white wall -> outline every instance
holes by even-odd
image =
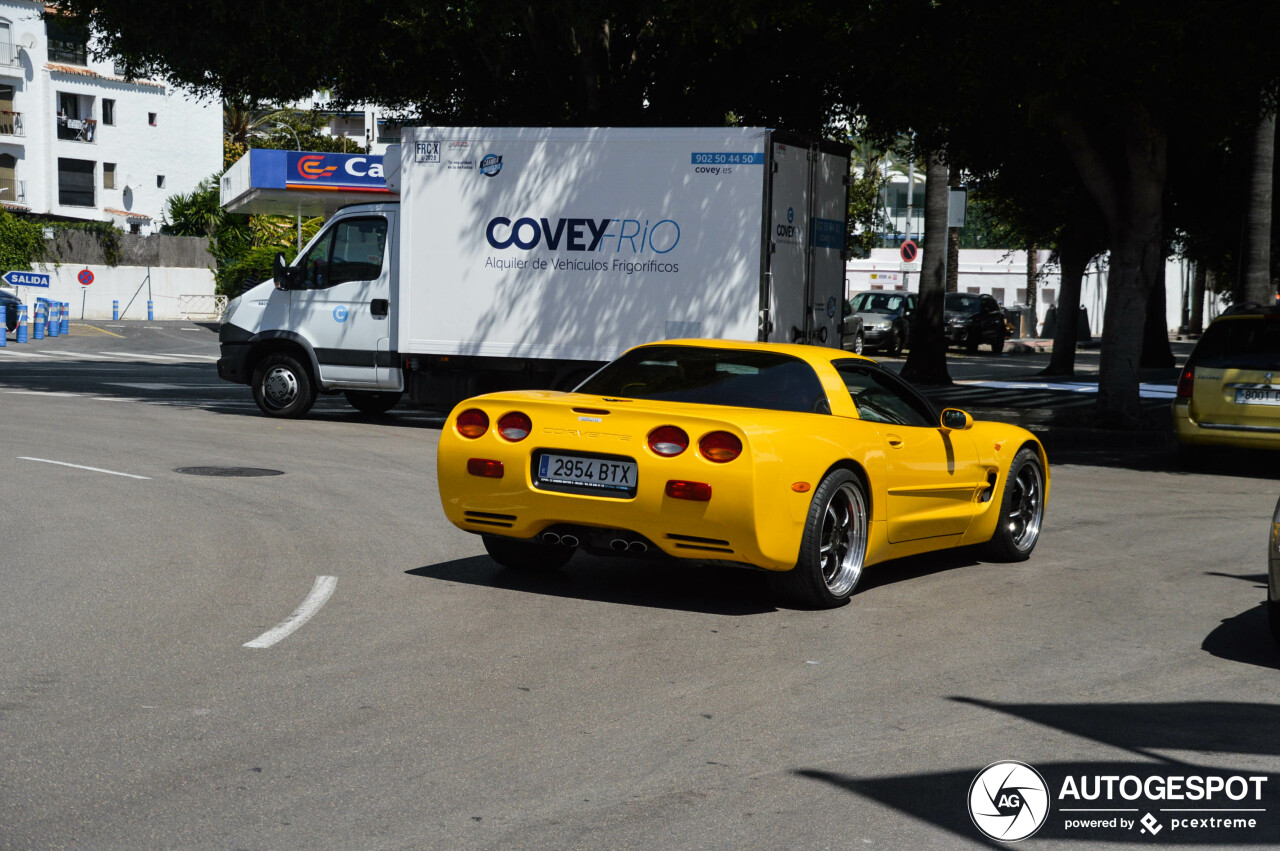
[[[16,292],[28,307],[28,319],[33,315],[36,299],[41,297],[70,304],[69,316],[73,320],[110,320],[112,316],[112,300],[118,300],[122,319],[146,320],[147,316],[147,299],[152,299],[154,320],[189,318],[183,314],[183,307],[189,308],[194,301],[181,296],[203,296],[194,303],[207,307],[213,303],[214,279],[212,270],[196,268],[93,267],[94,281],[89,287],[81,286],[76,277],[85,266],[63,264],[59,266],[36,267],[35,271],[51,275],[51,287],[17,287]]]

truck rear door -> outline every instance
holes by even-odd
[[[773,342],[799,342],[840,347],[841,341],[839,330],[844,293],[844,256],[847,204],[845,180],[849,170],[849,148],[829,143],[808,144],[775,134],[771,141],[771,176],[769,211],[768,291],[762,306],[768,308],[771,326],[764,338]]]

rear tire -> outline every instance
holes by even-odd
[[[257,366],[253,374],[252,387],[255,401],[264,415],[277,418],[298,418],[304,416],[314,404],[317,394],[317,390],[308,370],[292,355],[280,351],[266,356]]]
[[[847,602],[861,578],[868,540],[869,513],[865,487],[857,475],[847,470],[837,469],[828,474],[815,490],[802,539],[798,561],[792,570],[775,574],[781,591],[799,603],[816,608],[834,608]]]
[[[1003,351],[1005,343],[1005,337],[1002,335],[991,344],[992,350],[994,354],[1001,354]]]
[[[358,411],[365,414],[376,415],[385,414],[399,403],[402,395],[400,392],[395,392],[348,390],[345,394],[347,401]]]
[[[1031,447],[1024,447],[1015,456],[1009,468],[999,506],[999,519],[992,537],[985,547],[986,556],[995,561],[1016,562],[1028,559],[1038,540],[1042,524],[1045,505],[1045,479],[1043,467],[1038,454]]]
[[[509,569],[532,572],[547,572],[556,570],[569,561],[577,548],[517,540],[491,535],[482,535],[482,541],[490,557],[501,566]]]

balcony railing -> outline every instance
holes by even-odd
[[[57,121],[57,139],[65,140],[91,143],[95,141],[97,120],[91,119],[67,119],[59,117]]]
[[[25,192],[25,181],[12,178],[0,178],[0,202],[10,202],[25,203],[26,199]]]
[[[80,65],[87,65],[87,44],[50,39],[48,43],[48,54],[50,62]]]
[[[21,61],[18,54],[19,46],[6,41],[7,42],[0,42],[0,67],[21,67]]]
[[[25,136],[23,124],[22,114],[19,112],[0,110],[0,136],[14,136],[21,137]]]

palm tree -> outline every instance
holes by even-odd
[[[241,101],[225,101],[223,110],[224,126],[224,136],[232,143],[247,147],[248,140],[265,134],[275,122],[279,121],[288,111],[273,107],[262,107],[255,102]]]

